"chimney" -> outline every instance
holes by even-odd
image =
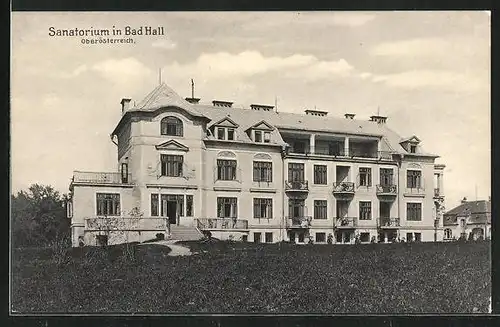
[[[306,115],[318,116],[322,117],[327,116],[328,112],[324,111],[312,110],[305,110]]]
[[[375,122],[379,123],[377,124],[382,124],[386,123],[387,117],[375,115],[374,115],[370,117],[370,121]]]
[[[461,202],[463,204],[467,203],[467,199],[468,198],[464,197]]]
[[[214,100],[212,102],[214,107],[225,107],[229,108],[232,107],[233,102],[224,101]]]
[[[194,98],[190,97],[192,98],[186,97],[188,98],[185,98],[186,101],[192,104],[198,104],[200,100],[200,98]]]
[[[349,113],[347,113],[344,115],[346,119],[354,119],[355,115],[356,114]]]
[[[129,98],[122,98],[121,102],[120,102],[122,109],[122,114],[129,109],[130,105],[130,103],[131,99]]]
[[[250,106],[252,110],[272,111],[274,108],[274,106],[267,105],[255,104],[251,104]]]

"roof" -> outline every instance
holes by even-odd
[[[478,201],[467,201],[443,214],[444,216],[444,225],[457,223],[456,222],[457,217],[469,217],[468,223],[480,223],[491,222],[491,202],[484,200],[480,200]]]
[[[351,135],[370,136],[382,138],[381,151],[388,151],[406,154],[408,153],[400,143],[402,138],[385,124],[367,120],[349,119],[338,117],[305,115],[287,112],[277,112],[273,110],[266,111],[229,107],[218,107],[206,104],[190,103],[181,97],[163,82],[135,106],[127,111],[127,113],[142,112],[152,112],[163,107],[173,106],[183,109],[194,116],[208,118],[212,124],[228,118],[238,125],[236,129],[236,141],[248,143],[253,143],[246,132],[250,128],[263,121],[279,129],[285,129],[335,133]],[[278,130],[272,130],[271,135],[271,140],[270,144],[283,145],[284,142]],[[436,155],[426,153],[422,151],[417,155],[436,157]],[[209,135],[208,139],[215,138]]]

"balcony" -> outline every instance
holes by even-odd
[[[355,217],[337,217],[335,223],[335,227],[338,229],[351,229],[356,227],[357,225],[357,218]]]
[[[131,174],[123,175],[118,172],[92,172],[74,171],[72,182],[74,184],[91,184],[95,185],[112,184],[121,184],[132,185],[131,178]]]
[[[353,182],[338,182],[333,184],[333,194],[337,196],[338,197],[346,197],[350,198],[354,196],[355,190],[355,183]]]
[[[376,186],[376,193],[378,196],[382,196],[395,197],[397,194],[397,186],[395,185],[389,184],[391,185],[382,185],[380,184]]]
[[[285,191],[294,192],[308,192],[309,190],[308,185],[308,181],[306,180],[302,180],[304,181],[285,181]]]
[[[248,230],[248,220],[245,220],[233,218],[199,218],[201,219],[196,219],[197,223],[197,227],[201,230]]]
[[[440,192],[442,191],[438,188],[434,188],[434,198],[437,199],[442,198],[445,196]]]
[[[400,228],[400,220],[399,218],[381,217],[382,218],[378,218],[378,224],[379,228],[384,229]]]
[[[407,187],[405,190],[405,191],[404,195],[407,196],[412,197],[410,196],[417,197],[424,197],[425,195],[425,188],[421,186],[419,187]]]
[[[301,217],[287,217],[287,228],[309,228],[311,224],[312,217],[310,216],[303,216]]]
[[[139,217],[141,218],[131,217],[110,216],[106,217],[98,217],[86,218],[84,226],[86,230],[103,231],[142,231],[146,230],[151,231],[162,231],[166,230],[167,222],[168,218],[164,217],[165,218]]]

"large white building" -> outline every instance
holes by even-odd
[[[144,241],[164,232],[168,220],[173,238],[199,237],[200,231],[209,230],[214,237],[256,242],[294,241],[300,243],[313,239],[315,243],[353,243],[356,237],[362,242],[378,241],[389,242],[398,238],[407,240],[426,241],[442,240],[443,165],[435,164],[436,155],[427,153],[421,146],[418,136],[402,137],[386,126],[387,117],[376,115],[366,119],[356,119],[354,113],[332,118],[326,111],[306,110],[304,114],[277,112],[273,106],[254,104],[246,109],[233,107],[232,102],[215,100],[208,104],[201,104],[197,98],[182,98],[166,85],[162,83],[134,107],[129,99],[121,99],[122,117],[110,136],[117,147],[117,171],[104,173],[75,171],[70,187],[72,196],[70,209],[73,245],[105,242]]]

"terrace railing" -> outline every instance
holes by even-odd
[[[301,181],[285,181],[285,190],[288,191],[307,191],[309,190],[308,186],[308,182],[307,180],[303,180]]]
[[[355,190],[355,183],[353,182],[337,182],[333,184],[333,193],[343,193],[354,194]]]
[[[396,195],[397,193],[397,186],[392,184],[390,185],[384,185],[380,184],[376,186],[376,193],[379,195]]]
[[[196,219],[197,223],[197,227],[201,230],[247,230],[248,228],[248,220],[245,220],[233,218],[200,218]]]
[[[400,227],[400,220],[399,218],[381,217],[379,218],[378,219],[378,226],[382,228],[387,227]]]
[[[154,217],[141,217],[139,218],[131,217],[109,216],[107,217],[98,217],[86,218],[84,225],[86,230],[91,230],[110,231],[117,230],[115,231],[132,230],[166,230],[168,223],[168,218],[165,217],[161,218]]]
[[[357,218],[355,217],[337,217],[335,223],[335,227],[340,228],[353,228],[357,226]]]
[[[131,184],[131,174],[123,175],[119,172],[94,172],[74,171],[73,178],[73,183],[80,183],[103,184]]]
[[[310,216],[303,216],[299,217],[287,217],[287,227],[290,228],[309,228],[311,224],[312,217]]]

